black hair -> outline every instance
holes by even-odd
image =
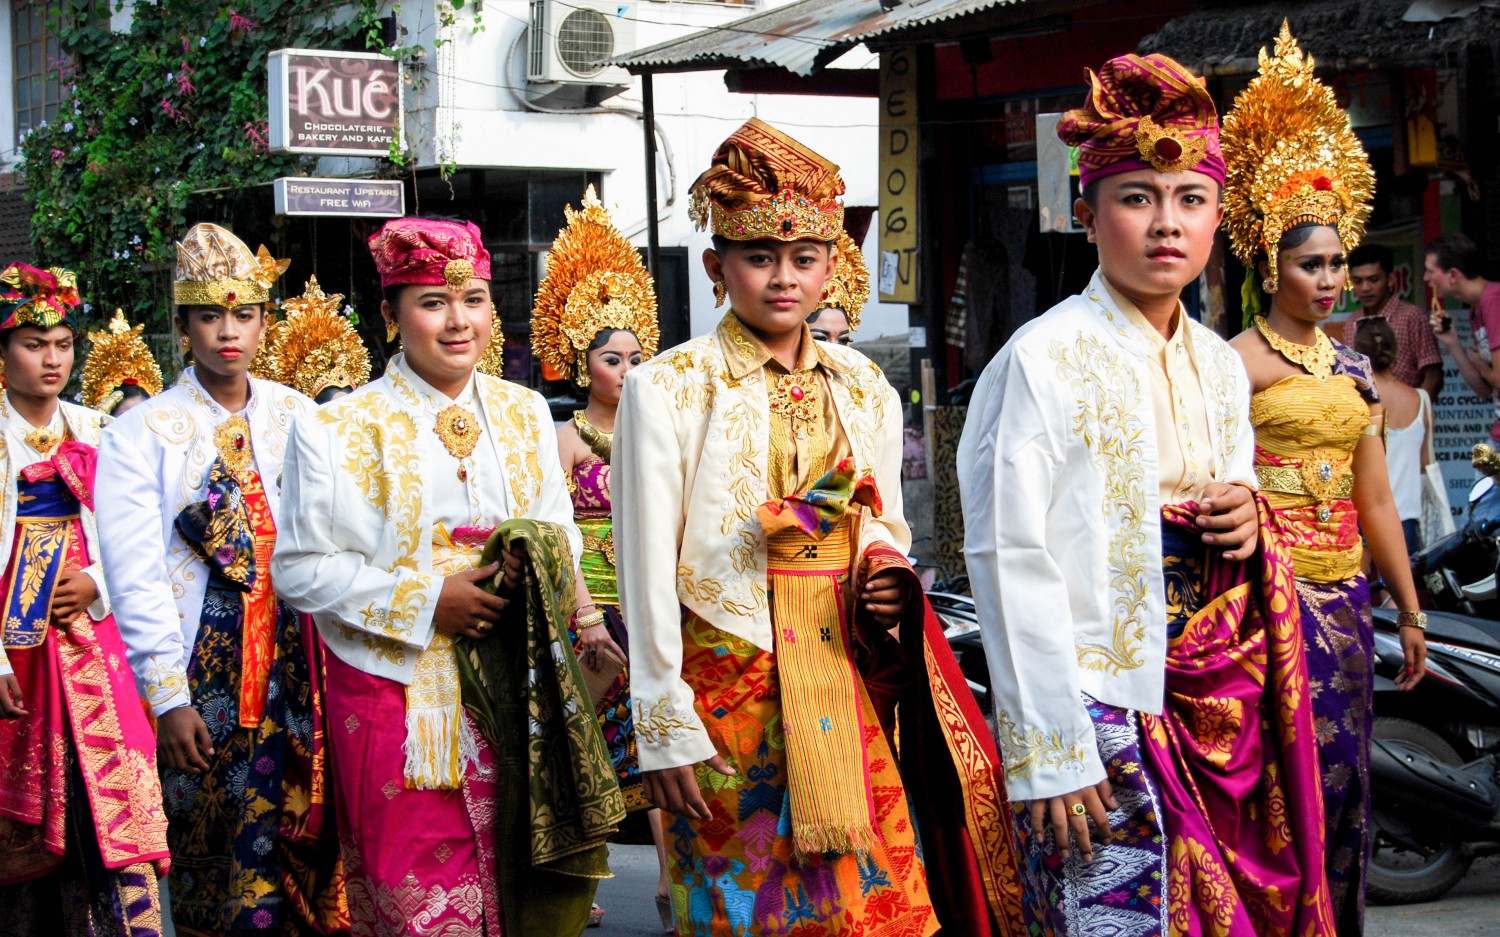
[[[1425,254],[1434,257],[1438,268],[1444,271],[1456,269],[1466,277],[1473,279],[1481,276],[1481,257],[1477,246],[1467,235],[1455,232],[1440,234],[1426,245]]]
[[[1310,237],[1313,231],[1319,227],[1333,227],[1310,221],[1300,223],[1284,232],[1277,245],[1278,252],[1292,250],[1301,247]]]
[[[149,399],[151,395],[138,385],[133,383],[127,383],[121,385],[114,390],[120,394],[120,399],[116,404],[115,409],[118,409],[119,404],[131,399]]]
[[[1100,178],[1095,178],[1082,188],[1081,193],[1081,198],[1092,208],[1097,207],[1097,201]]]
[[[352,392],[353,388],[348,386],[343,386],[331,385],[319,391],[313,398],[314,402],[320,405],[327,403],[339,397]]]
[[[1351,269],[1356,267],[1376,264],[1384,273],[1389,274],[1394,271],[1395,262],[1393,253],[1388,247],[1378,244],[1362,244],[1350,253],[1346,259],[1346,266]]]
[[[601,348],[608,343],[616,332],[626,331],[630,330],[611,328],[606,328],[597,333],[587,348],[585,354]]]
[[[1373,369],[1377,372],[1383,372],[1392,367],[1396,359],[1398,347],[1398,340],[1393,328],[1387,319],[1381,316],[1369,316],[1358,319],[1353,343],[1355,350],[1369,358]]]
[[[722,257],[732,246],[749,244],[761,241],[776,241],[771,238],[757,239],[749,241],[736,241],[714,233],[711,238],[713,250]],[[799,239],[803,240],[812,240],[826,247],[831,251],[834,246],[834,241],[825,241],[814,239]]]

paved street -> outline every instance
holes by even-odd
[[[1439,902],[1398,907],[1370,907],[1365,937],[1490,937],[1500,933],[1500,857],[1478,861],[1467,878]],[[654,906],[656,867],[654,852],[649,846],[611,846],[611,865],[617,876],[601,884],[597,902],[607,910],[603,927],[586,933],[598,937],[660,937],[661,932]]]

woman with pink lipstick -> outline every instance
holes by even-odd
[[[1424,617],[1418,608],[1401,525],[1389,485],[1383,442],[1385,418],[1368,359],[1325,335],[1318,327],[1328,317],[1347,279],[1345,256],[1362,238],[1373,193],[1373,172],[1346,116],[1284,25],[1273,56],[1261,55],[1261,73],[1239,97],[1224,122],[1223,147],[1228,168],[1224,202],[1231,241],[1238,256],[1270,297],[1269,310],[1232,343],[1243,359],[1253,387],[1250,416],[1255,428],[1255,467],[1260,488],[1278,517],[1294,564],[1322,775],[1328,880],[1339,934],[1361,933],[1369,836],[1369,761],[1371,730],[1373,636],[1367,583],[1361,572],[1362,534],[1397,603],[1407,667],[1397,686],[1410,690],[1425,673]],[[1259,299],[1251,282],[1245,295]]]
[[[100,444],[96,503],[106,582],[138,687],[155,716],[172,863],[170,883],[171,915],[179,933],[228,934],[253,931],[330,932],[344,926],[347,915],[331,826],[322,824],[324,782],[313,775],[324,763],[316,636],[278,596],[268,565],[279,527],[286,520],[279,482],[292,418],[314,407],[308,398],[279,384],[250,377],[247,371],[264,333],[269,288],[287,266],[264,249],[253,255],[229,230],[199,223],[177,245],[174,296],[182,342],[195,361],[168,390],[139,404],[105,430]]]

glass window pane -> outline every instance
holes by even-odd
[[[30,85],[30,81],[19,81],[16,83],[17,105],[18,111],[26,111],[31,106]]]

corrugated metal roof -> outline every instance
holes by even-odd
[[[656,45],[611,60],[633,72],[710,70],[723,68],[778,67],[802,76],[809,76],[864,40],[961,17],[1002,6],[1018,4],[1026,0],[916,0],[883,11],[878,0],[802,0]]]

